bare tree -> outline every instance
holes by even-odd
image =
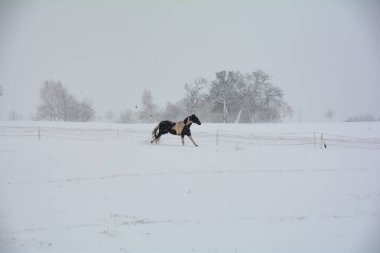
[[[65,103],[63,101],[62,95],[65,94],[64,88],[60,82],[50,81],[45,81],[40,91],[40,98],[41,102],[38,108],[38,118],[45,119],[53,121],[57,121],[62,119],[62,111]]]
[[[12,110],[8,115],[8,120],[12,121],[16,121],[24,119],[23,118],[23,116],[14,110]]]
[[[208,84],[207,80],[205,78],[201,77],[197,79],[196,79],[191,83],[186,83],[185,86],[185,106],[188,113],[195,113],[198,109],[202,101],[206,98],[206,94],[203,92],[207,86]]]
[[[247,105],[249,113],[251,114],[249,118],[250,118],[250,122],[255,123],[257,120],[257,114],[261,111],[263,110],[263,106],[265,98],[264,94],[265,88],[266,87],[270,85],[270,78],[268,74],[261,70],[257,70],[246,75],[246,78],[248,82],[251,87],[251,92],[249,97],[248,98],[248,105]]]
[[[92,121],[95,115],[95,110],[92,104],[92,101],[90,100],[84,100],[78,104],[78,121],[85,122]]]
[[[142,122],[147,123],[151,123],[155,121],[157,117],[158,111],[158,106],[153,103],[153,97],[150,90],[144,90],[142,97],[141,105],[141,109],[139,112],[139,118]]]
[[[284,101],[283,100],[281,107],[281,117],[284,118],[288,117],[291,118],[293,117],[294,112],[292,108],[289,104]]]
[[[238,71],[223,71],[216,73],[216,80],[211,83],[211,88],[208,96],[213,103],[215,108],[223,111],[223,121],[228,122],[235,117],[235,123],[244,122],[269,121],[279,121],[284,115],[288,116],[291,115],[291,107],[283,100],[283,91],[278,87],[273,85],[271,82],[270,76],[262,70],[258,70],[247,74],[243,74]]]
[[[334,112],[330,109],[329,109],[325,112],[325,116],[331,121],[334,116]]]
[[[168,102],[165,109],[162,111],[161,115],[162,119],[170,120],[172,121],[176,121],[183,120],[185,117],[185,113],[182,106],[181,107],[181,102],[178,102],[174,104],[169,102]]]
[[[73,95],[69,94],[68,93],[66,89],[61,95],[62,110],[62,111],[60,115],[60,120],[67,121],[81,121],[80,118],[81,118],[80,113],[80,103]]]
[[[119,121],[121,123],[133,123],[135,122],[134,115],[132,111],[127,109],[127,110],[124,111],[120,114],[118,122]]]
[[[230,115],[235,94],[233,93],[235,92],[234,87],[234,83],[235,79],[233,71],[226,72],[228,71],[221,71],[216,73],[216,79],[211,83],[211,87],[209,97],[215,104],[217,107],[221,107],[222,109],[223,122],[226,123],[230,122],[231,115]]]
[[[115,119],[115,115],[113,111],[111,110],[110,110],[106,112],[105,115],[105,121],[110,122],[114,121]]]
[[[54,121],[89,121],[94,117],[95,111],[90,100],[79,102],[76,97],[68,92],[67,88],[63,86],[61,82],[49,81],[45,81],[40,91],[40,98],[41,102],[38,108],[37,117],[38,119],[42,119]]]
[[[249,105],[248,103],[249,99],[253,95],[254,87],[252,83],[250,83],[247,75],[243,75],[239,72],[235,72],[235,81],[234,79],[235,90],[234,95],[235,93],[234,103],[237,113],[235,123],[239,123],[241,119],[241,116],[244,110],[246,110]]]

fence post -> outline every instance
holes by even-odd
[[[316,149],[316,133],[314,131],[314,149]]]
[[[217,130],[216,135],[216,145],[218,145],[219,133]]]
[[[323,134],[322,132],[321,136],[320,149],[323,149]]]
[[[39,125],[38,127],[38,138],[40,141],[41,137],[41,130]]]
[[[119,140],[119,130],[117,130],[117,140]]]

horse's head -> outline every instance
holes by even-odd
[[[191,114],[193,115],[189,116],[189,119],[192,120],[190,121],[199,125],[201,125],[201,123],[197,116],[195,114]]]

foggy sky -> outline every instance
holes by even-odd
[[[161,1],[8,1],[0,0],[0,85],[5,93],[0,98],[0,119],[5,120],[11,109],[21,113],[27,118],[34,113],[39,102],[39,89],[45,80],[59,80],[80,99],[91,98],[99,115],[103,116],[106,111],[111,110],[118,113],[125,109],[134,110],[134,106],[140,104],[143,89],[150,89],[157,104],[164,107],[167,101],[174,102],[183,97],[185,83],[201,76],[213,81],[216,71],[229,70],[247,72],[261,69],[271,74],[273,83],[283,89],[286,100],[295,111],[294,122],[302,115],[302,121],[315,121],[326,120],[324,115],[328,108],[335,112],[335,120],[343,120],[352,115],[368,113],[380,117],[380,28],[380,1],[185,1],[165,0]]]

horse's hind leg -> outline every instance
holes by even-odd
[[[154,136],[154,137],[151,142],[152,144],[155,143],[157,144],[159,142],[162,135],[159,133],[158,136]]]
[[[160,137],[158,137],[154,136],[151,141],[151,144],[156,143],[157,143]]]
[[[157,139],[155,135],[154,135],[151,141],[151,144],[153,144],[156,140]]]

